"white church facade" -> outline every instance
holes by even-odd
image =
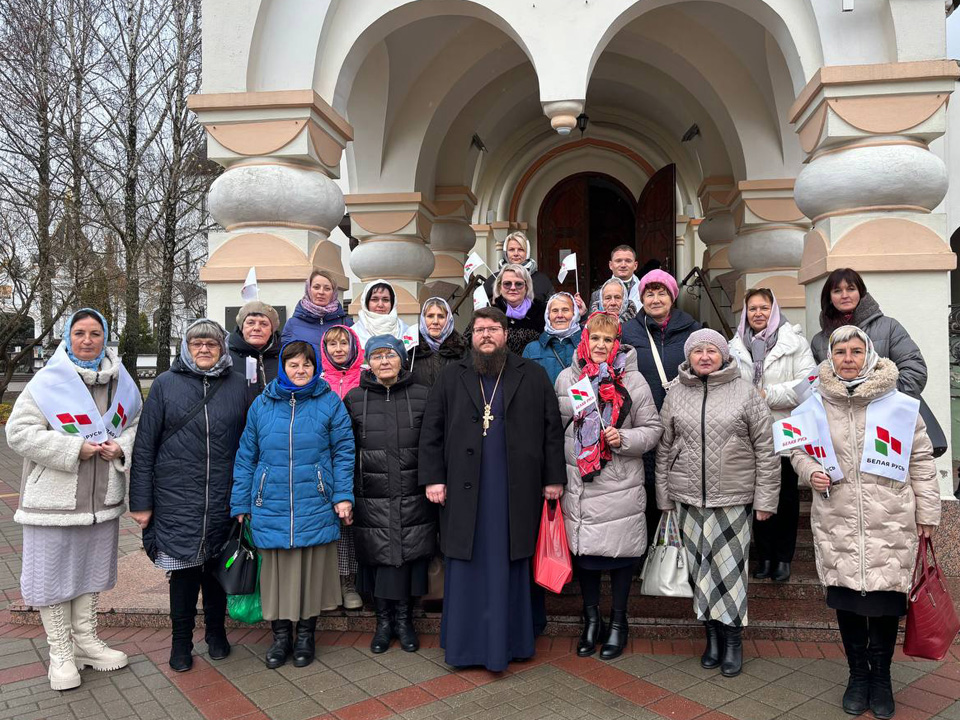
[[[566,252],[577,252],[579,282],[594,286],[603,279],[610,248],[623,243],[637,247],[641,264],[655,259],[681,279],[696,267],[735,311],[750,286],[772,287],[790,318],[817,332],[820,290],[828,272],[847,265],[860,271],[880,306],[903,323],[922,348],[930,370],[925,398],[946,429],[950,425],[948,312],[955,257],[948,240],[955,226],[947,181],[960,167],[950,165],[949,104],[960,70],[946,55],[946,21],[954,3],[939,0],[215,0],[204,0],[203,87],[190,103],[207,130],[208,156],[226,168],[209,193],[209,210],[224,230],[210,234],[205,280],[210,316],[224,322],[250,266],[256,266],[263,300],[292,312],[311,267],[331,269],[353,300],[371,279],[388,278],[398,289],[400,313],[413,317],[433,282],[463,286],[463,262],[474,249],[495,269],[499,245],[511,230],[525,229],[539,267],[554,276]],[[685,293],[684,305],[716,328],[720,322],[704,291]],[[950,486],[949,454],[941,459],[945,495]],[[347,212],[354,250],[340,227]]]

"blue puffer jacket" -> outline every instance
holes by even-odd
[[[562,371],[570,366],[579,340],[579,336],[560,339],[545,332],[537,339],[527,344],[523,351],[522,357],[533,360],[544,368],[550,380],[551,384],[555,384],[557,378]]]
[[[323,334],[330,328],[337,325],[352,326],[354,321],[346,312],[342,305],[334,312],[328,314],[321,318],[315,317],[304,311],[299,301],[291,317],[287,319],[281,334],[281,344],[296,340],[300,340],[310,343],[319,347],[321,343]]]
[[[324,380],[319,379],[311,386],[293,393],[283,388],[278,379],[271,382],[251,406],[236,458],[231,503],[231,516],[250,514],[254,543],[261,549],[279,549],[318,546],[339,539],[340,522],[332,506],[343,501],[353,502],[353,480],[355,461],[355,444],[350,416],[341,401]]]

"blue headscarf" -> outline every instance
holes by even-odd
[[[580,320],[580,312],[574,298],[570,293],[564,292],[558,292],[550,297],[547,303],[544,315],[545,321],[545,332],[550,335],[559,339],[564,339],[579,335],[581,331]],[[551,303],[561,297],[567,297],[572,304],[574,314],[569,326],[565,329],[556,329],[551,325],[549,314]]]
[[[64,342],[66,354],[73,363],[79,367],[90,370],[99,370],[102,361],[105,355],[107,343],[109,336],[108,324],[102,314],[91,308],[82,308],[77,311],[68,319],[64,329],[62,342]],[[72,350],[72,346],[70,335],[76,316],[83,312],[88,312],[94,314],[99,321],[104,331],[104,341],[103,346],[98,356],[92,360],[82,360],[75,356]]]
[[[319,360],[320,356],[317,348],[314,344],[303,341],[291,341],[284,344],[281,349],[280,356],[281,360],[279,364],[278,373],[278,386],[288,392],[295,393],[303,391],[312,390],[320,379],[322,370]],[[314,375],[306,385],[298,386],[292,382],[286,373],[284,366],[283,355],[284,350],[293,342],[305,342],[311,349],[313,353],[312,361],[314,365]]]

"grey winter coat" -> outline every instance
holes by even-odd
[[[776,513],[780,486],[780,459],[774,453],[772,437],[772,418],[769,408],[752,385],[741,378],[738,364],[733,361],[704,379],[693,373],[687,361],[680,366],[678,379],[671,385],[661,410],[664,431],[657,450],[656,481],[657,504],[660,510],[672,510],[675,502],[701,507],[720,507],[753,504],[756,510]]]
[[[19,507],[14,516],[16,522],[27,525],[58,526],[77,526],[105,522],[119,517],[126,511],[125,498],[139,416],[135,417],[115,441],[124,450],[121,457],[109,462],[96,455],[82,462],[78,455],[84,442],[82,437],[53,430],[31,395],[28,386],[16,401],[6,427],[7,443],[13,451],[24,458]],[[73,366],[90,391],[101,413],[106,411],[117,388],[120,362],[114,349],[108,347],[98,371]]]
[[[853,314],[850,323],[865,331],[873,342],[876,352],[882,357],[888,358],[895,363],[899,371],[898,390],[919,399],[927,381],[927,368],[922,353],[907,331],[897,320],[884,315],[876,300],[868,292],[861,299]],[[820,317],[821,331],[813,338],[811,345],[815,360],[820,363],[827,359],[829,335],[835,327],[827,329],[827,321],[822,312]]]
[[[572,554],[611,557],[639,557],[644,553],[647,537],[644,511],[646,506],[643,453],[656,447],[662,431],[662,426],[649,386],[637,368],[636,350],[625,345],[627,352],[623,382],[632,402],[629,414],[623,418],[619,430],[622,446],[612,449],[612,458],[592,482],[584,483],[577,467],[575,447],[575,425],[572,421],[572,403],[566,391],[579,380],[582,368],[575,354],[572,364],[559,375],[555,386],[559,399],[561,415],[566,428],[564,445],[567,485],[561,500],[568,543]]]
[[[922,418],[917,418],[907,477],[904,483],[860,471],[868,405],[873,401],[887,394],[897,386],[898,370],[890,360],[881,359],[868,379],[856,387],[852,394],[837,380],[828,360],[821,364],[819,389],[830,430],[830,435],[843,480],[832,486],[829,500],[814,492],[811,513],[811,522],[818,575],[825,586],[838,586],[866,592],[881,591],[909,592],[918,542],[917,524],[939,525],[941,512],[940,488],[930,442]],[[819,463],[800,450],[792,452],[791,460],[801,483],[809,486],[812,473],[823,470]]]

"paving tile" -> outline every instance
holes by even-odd
[[[265,709],[265,712],[271,720],[305,720],[316,717],[322,713],[324,709],[316,702],[307,696],[302,698],[278,705]]]
[[[753,699],[776,708],[782,712],[786,712],[808,700],[808,696],[794,691],[782,686],[771,683],[755,691],[747,696]],[[840,689],[842,695],[843,688]]]
[[[637,679],[615,689],[615,694],[627,699],[636,704],[644,706],[661,699],[670,694],[669,692],[662,688],[646,681]]]
[[[295,685],[286,681],[284,683],[270,686],[262,689],[249,692],[245,696],[261,709],[268,709],[293,701],[301,699],[305,696],[305,692]],[[188,698],[193,699],[192,695],[188,693]]]
[[[705,706],[681,696],[675,695],[671,695],[647,706],[647,709],[667,718],[671,718],[677,720],[690,720],[702,715],[709,709]]]
[[[355,685],[370,695],[375,697],[407,687],[412,686],[410,681],[392,672],[387,671],[371,677],[356,681]]]
[[[699,682],[680,691],[680,695],[701,704],[709,708],[714,709],[726,704],[741,696],[726,688],[705,681]]]
[[[790,674],[791,670],[783,666],[768,659],[760,658],[754,658],[749,660],[745,660],[742,667],[742,672],[768,682],[772,681]]]
[[[738,720],[769,720],[781,714],[779,710],[771,706],[762,703],[750,697],[741,697],[717,709],[722,713]]]
[[[896,694],[895,698],[898,704],[907,705],[922,710],[931,714],[936,714],[950,706],[955,698],[949,698],[930,692],[922,690],[914,684]]]
[[[813,698],[791,710],[791,715],[797,716],[806,720],[844,720],[851,717],[845,713],[839,704],[829,703],[817,698]]]
[[[365,692],[350,683],[344,685],[315,693],[311,693],[310,697],[328,711],[334,711],[346,706],[357,703],[370,697]]]
[[[946,720],[960,720],[960,698],[954,702],[954,703],[940,711],[937,717]]]
[[[734,692],[742,696],[750,693],[767,684],[767,681],[743,672],[739,675],[731,678],[724,677],[719,673],[706,681],[717,686]]]
[[[414,708],[429,704],[435,701],[435,697],[419,687],[415,686],[411,686],[381,695],[378,699],[382,702],[394,712],[401,713]]]
[[[646,681],[664,688],[674,693],[678,692],[697,683],[698,679],[674,667],[664,669],[649,675],[644,678]]]
[[[473,688],[473,684],[463,678],[453,674],[449,674],[433,678],[429,680],[419,683],[419,687],[433,696],[441,699],[464,692]]]

